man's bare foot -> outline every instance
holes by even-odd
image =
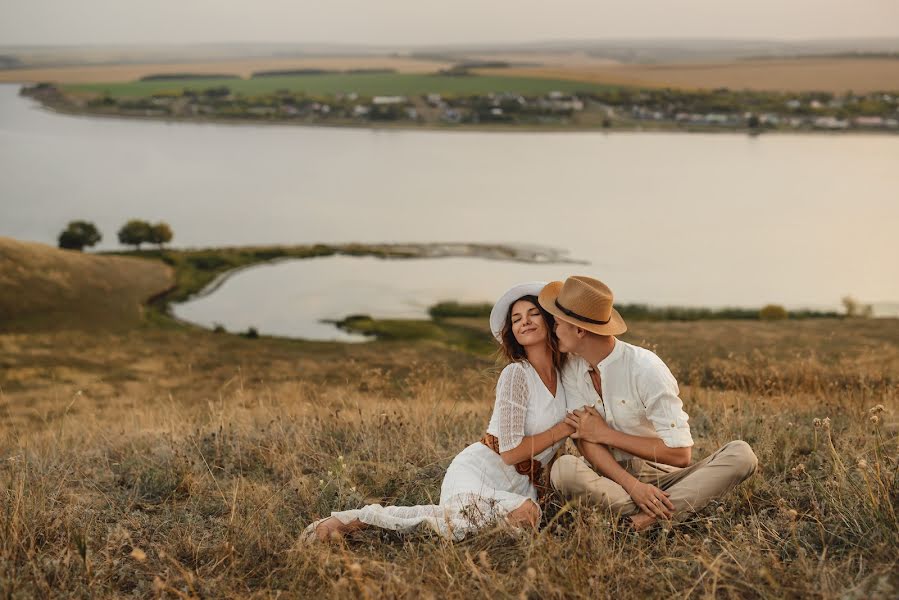
[[[647,515],[643,513],[639,513],[639,514],[631,516],[631,524],[634,531],[642,531],[648,528],[657,522],[657,517]]]

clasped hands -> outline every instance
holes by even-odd
[[[567,414],[564,422],[573,428],[574,432],[569,436],[573,439],[579,439],[588,442],[600,444],[609,444],[609,435],[612,431],[605,420],[595,408],[591,406],[586,406],[581,409],[572,411]]]

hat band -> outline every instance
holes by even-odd
[[[560,309],[566,315],[589,323],[603,325],[608,324],[611,318],[604,320],[597,320],[586,317],[579,314],[566,308],[559,303],[557,298],[555,302],[556,307]]]

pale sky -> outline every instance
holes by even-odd
[[[451,1],[411,0],[0,0],[0,45],[27,44],[133,44],[228,42],[324,42],[397,45],[650,37],[673,38],[758,38],[787,40],[840,37],[899,37],[899,0],[455,0]]]

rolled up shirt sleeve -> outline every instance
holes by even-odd
[[[654,360],[645,365],[637,379],[637,388],[645,408],[647,417],[666,446],[673,448],[694,446],[689,424],[689,416],[683,409],[683,403],[679,396],[679,388],[676,380],[662,360],[653,355]]]

